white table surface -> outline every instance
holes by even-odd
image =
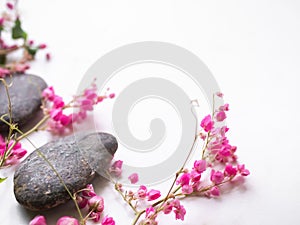
[[[139,41],[165,41],[181,46],[196,54],[209,68],[218,82],[231,109],[227,123],[231,129],[230,141],[238,146],[238,154],[241,161],[247,165],[251,172],[244,185],[223,195],[218,199],[188,199],[184,201],[187,211],[185,222],[176,221],[169,216],[160,215],[160,224],[235,225],[259,225],[300,224],[300,179],[299,154],[300,121],[299,117],[300,31],[300,2],[295,0],[263,0],[241,1],[236,0],[220,1],[187,0],[115,1],[89,0],[91,1],[26,0],[20,2],[19,6],[24,25],[31,38],[47,43],[53,56],[50,63],[45,62],[43,54],[38,54],[36,61],[32,63],[30,72],[41,76],[60,93],[64,96],[71,96],[76,90],[85,72],[96,60],[106,53],[123,45]],[[14,199],[13,190],[13,169],[0,171],[0,175],[10,177],[0,185],[0,225],[26,225],[35,214],[23,210]],[[117,224],[130,224],[134,215],[107,183],[96,180],[97,191],[104,196],[106,203],[105,213],[114,217]],[[54,224],[58,217],[73,212],[70,204],[46,213],[50,225]],[[109,131],[110,122],[105,120],[109,112],[105,112],[105,107],[110,108],[114,101],[110,101],[103,105],[101,130]],[[52,138],[48,133],[33,134],[30,138],[39,146]],[[159,186],[167,188],[169,180]],[[32,150],[31,146],[24,141],[24,146]],[[118,94],[117,86],[110,87]]]

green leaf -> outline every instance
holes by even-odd
[[[27,39],[27,33],[23,30],[21,26],[21,22],[19,18],[17,18],[15,22],[15,24],[13,28],[12,29],[12,37],[13,39],[17,39],[21,38],[25,40]]]
[[[37,48],[31,48],[27,46],[26,47],[26,48],[29,54],[34,58],[36,54],[39,49]]]
[[[4,182],[7,178],[8,177],[4,178],[1,178],[0,176],[0,183]]]

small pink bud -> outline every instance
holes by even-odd
[[[220,92],[216,92],[215,94],[219,97],[221,98],[225,95],[224,94]]]
[[[138,190],[138,197],[141,198],[145,198],[147,195],[147,190],[146,186],[143,185],[142,184]]]
[[[102,225],[115,225],[115,222],[112,217],[109,217],[105,216],[102,221],[101,224]]]
[[[33,40],[29,40],[28,43],[31,47],[34,43],[34,41]]]
[[[44,49],[48,46],[45,44],[41,44],[37,47],[40,49]]]
[[[92,197],[92,198],[88,200],[88,204],[90,208],[90,210],[96,210],[96,212],[102,212],[104,209],[104,199],[100,196],[96,196]]]
[[[61,217],[57,222],[56,225],[80,225],[77,219],[67,216],[63,216],[65,217]]]
[[[109,99],[110,97],[111,99],[115,97],[115,95],[116,94],[112,93],[109,95]]]
[[[47,61],[50,61],[51,59],[51,54],[50,53],[46,53],[46,55],[45,56]]]
[[[89,217],[95,222],[99,222],[101,216],[101,212],[92,212]]]
[[[44,216],[39,215],[35,217],[30,221],[29,225],[47,225],[47,224],[46,220]]]
[[[137,173],[135,173],[131,174],[128,178],[130,180],[131,184],[134,184],[138,182],[139,178]]]
[[[6,2],[6,5],[8,9],[13,10],[14,6],[13,4],[8,2],[7,4]]]

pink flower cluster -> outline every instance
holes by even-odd
[[[167,201],[163,206],[163,210],[164,214],[168,214],[172,212],[172,210],[175,214],[175,218],[176,220],[181,219],[179,220],[184,220],[184,217],[186,213],[186,211],[183,205],[181,205],[179,200],[177,199],[172,199],[171,201]]]
[[[229,104],[225,104],[219,107],[218,109],[214,111],[214,116],[208,115],[201,121],[200,125],[204,131],[200,133],[201,138],[205,139],[206,138],[209,140],[207,144],[207,149],[210,156],[215,160],[222,163],[230,162],[234,162],[237,160],[237,156],[235,154],[237,147],[229,144],[229,140],[227,139],[226,134],[229,129],[227,126],[215,127],[216,123],[224,121],[227,118],[226,113],[229,109]]]
[[[84,90],[83,94],[78,96],[74,96],[72,100],[69,104],[66,104],[61,96],[55,94],[54,88],[52,86],[48,87],[43,91],[42,95],[45,101],[44,112],[46,115],[50,115],[50,119],[48,122],[48,130],[54,133],[62,134],[70,130],[71,125],[75,122],[80,122],[87,117],[87,112],[93,110],[95,105],[107,98],[106,96],[97,96],[97,88],[94,82],[91,87]],[[63,111],[67,108],[72,108],[70,107],[78,109],[77,111],[70,114],[65,114]],[[111,98],[115,95],[110,94]]]
[[[1,135],[0,136],[0,160],[1,164],[0,167],[4,166],[8,166],[16,164],[22,158],[26,155],[27,151],[28,150],[23,149],[20,142],[16,143],[13,147],[11,146],[15,143],[14,142],[12,139],[7,145],[7,143]]]
[[[77,195],[76,196],[76,200],[80,208],[85,209],[83,208],[88,208],[89,214],[89,218],[93,220],[94,222],[98,222],[100,220],[102,212],[103,212],[104,208],[104,199],[96,194],[92,185],[93,184],[88,184],[84,190],[82,191]]]
[[[206,161],[204,160],[197,160],[194,162],[194,166],[190,173],[187,170],[177,179],[176,184],[181,186],[182,192],[184,194],[190,194],[194,192],[198,191],[200,184],[201,175],[206,169]]]
[[[104,210],[104,199],[96,194],[92,185],[93,184],[88,184],[85,189],[84,189],[77,194],[76,195],[76,199],[78,206],[82,209],[87,209],[88,211],[87,216],[84,220],[85,222],[88,218],[89,219],[93,220],[95,222],[99,222],[101,218],[101,215]],[[78,225],[80,224],[78,220],[74,218],[67,216],[66,216],[59,218],[59,219],[56,224],[57,225]],[[44,216],[39,215],[34,218],[29,224],[30,225],[47,225],[46,220]],[[115,222],[112,217],[104,216],[101,221],[101,225],[115,225]]]

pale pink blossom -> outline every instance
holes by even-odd
[[[114,175],[118,177],[121,176],[122,172],[122,168],[123,162],[122,160],[118,160],[114,162],[110,168],[110,170]]]
[[[138,190],[137,194],[139,198],[144,199],[142,198],[146,198],[147,194],[147,187],[143,185],[141,185]]]
[[[229,104],[225,103],[227,104],[223,104],[225,105],[219,107],[219,110],[222,111],[229,111]]]
[[[184,217],[186,213],[186,211],[184,207],[184,206],[181,205],[174,210],[176,220],[181,219],[179,220],[184,220]]]
[[[219,122],[221,122],[225,120],[226,118],[226,113],[224,111],[221,111],[217,112],[216,116],[216,120]]]
[[[39,215],[35,217],[30,221],[29,225],[47,225],[47,223],[45,217],[41,215]]]
[[[131,174],[128,178],[130,180],[131,184],[134,184],[138,182],[139,178],[137,173],[135,173]]]

